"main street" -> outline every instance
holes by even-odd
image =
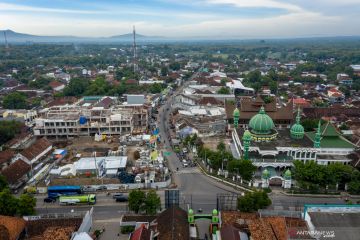
[[[174,103],[174,97],[181,92],[186,85],[186,83],[177,89],[172,95],[168,97],[164,105],[159,110],[159,133],[162,141],[164,141],[164,151],[169,152],[169,156],[166,156],[168,165],[173,174],[173,179],[175,183],[180,191],[181,197],[180,201],[182,205],[187,205],[196,210],[200,209],[209,212],[216,207],[217,194],[229,194],[234,193],[241,194],[233,188],[218,182],[202,174],[196,167],[192,168],[188,167],[184,168],[180,160],[172,148],[170,140],[171,139],[169,122],[169,118],[172,111],[172,106]],[[197,76],[196,72],[191,79]]]

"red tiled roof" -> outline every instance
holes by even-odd
[[[53,81],[49,83],[49,86],[54,89],[55,88],[65,85],[62,83],[57,81]]]
[[[127,79],[125,83],[128,84],[138,84],[138,81],[134,79],[128,79],[128,81]]]
[[[187,212],[178,207],[174,207],[167,209],[161,213],[160,214],[157,218],[156,221],[158,225],[157,224],[157,229],[159,233],[159,239],[164,240],[168,240],[177,239],[186,240],[190,239],[189,226],[187,220]]]
[[[198,104],[203,105],[209,105],[207,104],[216,105],[223,105],[223,102],[212,97],[203,97],[202,99],[198,101]]]
[[[31,170],[30,165],[19,159],[6,168],[1,172],[2,174],[10,184],[14,184],[27,173]]]
[[[0,226],[4,226],[7,230],[8,232],[9,240],[16,240],[20,237],[19,236],[24,229],[26,224],[24,219],[16,217],[5,216],[1,216],[0,214]]]
[[[2,164],[10,161],[15,154],[14,151],[7,149],[9,150],[1,151],[0,154],[0,164]]]
[[[143,225],[142,223],[142,225],[134,231],[131,235],[130,240],[150,240],[151,231],[146,228],[144,223]]]
[[[30,160],[38,156],[39,155],[50,146],[52,146],[52,145],[46,138],[42,138],[38,140],[33,144],[29,147],[23,150],[20,154]]]

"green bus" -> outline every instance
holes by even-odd
[[[94,194],[89,194],[87,195],[79,195],[65,196],[61,196],[59,197],[59,201],[60,205],[69,205],[88,204],[95,204],[96,202],[96,195]]]

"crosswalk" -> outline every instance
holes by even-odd
[[[197,167],[194,167],[190,168],[184,168],[176,172],[176,174],[189,174],[200,173],[200,171]]]

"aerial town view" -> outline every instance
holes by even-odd
[[[262,240],[317,239],[360,240],[360,26],[360,0],[290,0],[152,0],[146,1],[80,0],[76,1],[64,0],[0,0],[0,240]]]

